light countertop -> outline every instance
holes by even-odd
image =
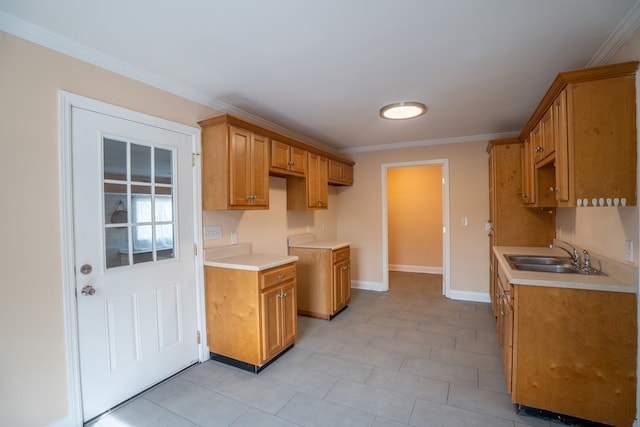
[[[325,241],[316,241],[314,235],[310,233],[304,233],[302,234],[294,235],[288,237],[288,246],[291,248],[324,249],[335,250],[350,246],[352,244],[349,242]]]
[[[504,255],[531,255],[568,257],[565,252],[557,248],[537,247],[497,246],[492,248],[500,266],[503,270],[508,281],[513,284],[518,285],[554,287],[629,293],[637,293],[637,268],[630,264],[622,263],[592,254],[592,266],[608,275],[595,275],[537,272],[512,269]]]
[[[324,249],[335,250],[346,247],[350,246],[352,244],[349,242],[341,242],[319,241],[315,241],[311,242],[294,244],[290,244],[289,247],[296,248]]]
[[[250,244],[244,243],[240,243],[242,244],[205,249],[205,258],[204,265],[207,266],[254,271],[260,271],[276,267],[298,261],[298,256],[257,253],[251,252]]]

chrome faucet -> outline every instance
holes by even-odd
[[[584,264],[582,267],[583,272],[589,273],[591,271],[591,267],[590,256],[587,250],[586,249],[584,250],[583,251]]]
[[[568,253],[573,260],[572,262],[576,267],[581,268],[581,262],[579,253],[577,249],[567,242],[562,240],[557,240],[568,246],[573,250],[571,251],[570,252],[567,248],[560,246],[552,244],[548,246],[551,248],[558,248],[563,250]],[[587,255],[588,257],[588,252]]]

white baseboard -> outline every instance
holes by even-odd
[[[477,302],[490,303],[490,298],[489,293],[464,291],[450,290],[447,297],[451,299],[464,301]]]
[[[387,290],[383,288],[383,283],[379,282],[357,281],[352,280],[351,283],[351,288],[356,289],[369,290],[374,291],[378,291],[382,292],[387,291]]]
[[[419,266],[409,265],[389,264],[388,271],[412,272],[417,273],[438,274],[442,274],[443,269],[440,265],[440,267],[432,266]]]

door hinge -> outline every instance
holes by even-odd
[[[198,254],[198,248],[196,243],[195,242],[193,247],[194,255],[195,256],[199,255]]]
[[[197,344],[201,344],[201,335],[200,331],[197,331]]]
[[[196,162],[197,156],[201,155],[198,153],[192,153],[192,167],[195,167],[196,166]]]

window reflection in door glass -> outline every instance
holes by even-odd
[[[172,150],[108,138],[103,138],[103,174],[104,178],[103,192],[105,240],[105,266],[110,268],[175,258],[175,196],[173,184],[174,154]]]
[[[137,144],[131,144],[131,177],[132,181],[145,182],[151,182],[151,147]]]
[[[104,138],[103,149],[103,153],[104,165],[103,169],[104,179],[117,180],[123,181],[127,179],[127,142],[115,140],[114,139]]]
[[[164,149],[161,149],[156,147],[154,152],[155,166],[155,183],[170,184],[172,183],[172,174],[173,170],[172,157],[172,151]]]

